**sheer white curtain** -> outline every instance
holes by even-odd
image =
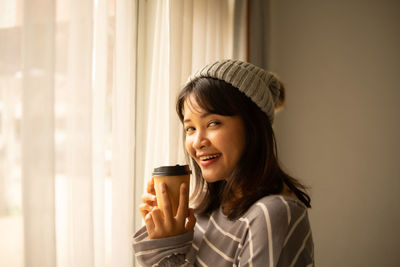
[[[245,1],[178,0],[0,0],[0,108],[0,237],[0,266],[82,267],[95,266],[135,266],[131,245],[132,233],[143,223],[137,210],[145,182],[149,178],[154,167],[165,164],[184,163],[181,129],[174,107],[176,95],[192,71],[209,62],[224,58],[245,58]]]
[[[132,266],[131,237],[133,233],[133,213],[134,123],[137,2],[128,0],[40,0],[0,1],[1,12],[0,17],[0,131],[0,230],[3,237],[0,243],[0,266],[86,266]]]
[[[177,94],[191,73],[205,64],[218,59],[233,58],[245,60],[246,52],[246,25],[245,21],[246,7],[246,1],[182,0],[159,1],[155,0],[140,0],[139,5],[139,29],[137,82],[138,86],[136,112],[137,116],[136,125],[136,178],[137,188],[143,187],[144,183],[151,177],[151,172],[154,167],[169,164],[185,164],[182,140],[182,128],[175,111],[175,102]],[[136,214],[136,230],[141,224],[140,215]],[[140,192],[136,192],[136,203],[140,202]]]

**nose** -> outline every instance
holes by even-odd
[[[207,147],[210,143],[206,133],[206,131],[202,130],[198,130],[196,133],[193,143],[193,148],[197,149],[201,149]]]

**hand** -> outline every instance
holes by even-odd
[[[154,239],[161,238],[178,235],[193,230],[196,222],[194,215],[193,210],[188,208],[188,195],[187,193],[188,187],[186,183],[181,184],[180,188],[180,192],[179,203],[177,213],[175,217],[172,216],[172,209],[170,201],[168,196],[167,187],[164,182],[161,186],[162,197],[164,205],[161,207],[154,206],[151,211],[143,209],[142,216],[144,215],[145,222],[147,231],[150,239]]]
[[[139,209],[141,213],[143,219],[145,220],[145,216],[155,207],[157,206],[157,202],[155,190],[154,185],[154,179],[152,176],[152,179],[147,183],[147,187],[146,191],[147,192],[142,195],[142,204],[139,205]]]

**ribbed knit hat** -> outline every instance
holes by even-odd
[[[272,125],[274,119],[274,114],[275,102],[279,99],[280,91],[280,84],[277,77],[273,74],[262,69],[252,64],[237,60],[222,60],[205,66],[189,78],[189,82],[202,77],[208,77],[222,80],[232,85],[237,88],[252,100],[268,117]]]

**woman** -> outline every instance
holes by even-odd
[[[299,182],[284,172],[279,165],[276,153],[276,145],[272,126],[275,110],[282,106],[284,99],[284,88],[276,76],[248,63],[232,60],[224,60],[208,65],[194,75],[180,93],[177,102],[177,112],[185,131],[185,146],[195,177],[195,187],[193,195],[195,210],[189,209],[185,203],[185,195],[188,185],[182,184],[178,212],[174,218],[169,214],[163,214],[156,205],[153,182],[148,184],[148,194],[144,195],[140,209],[146,225],[135,234],[133,245],[138,261],[145,266],[314,266],[313,245],[307,210],[310,205],[310,199]],[[168,201],[165,185],[163,199]]]

